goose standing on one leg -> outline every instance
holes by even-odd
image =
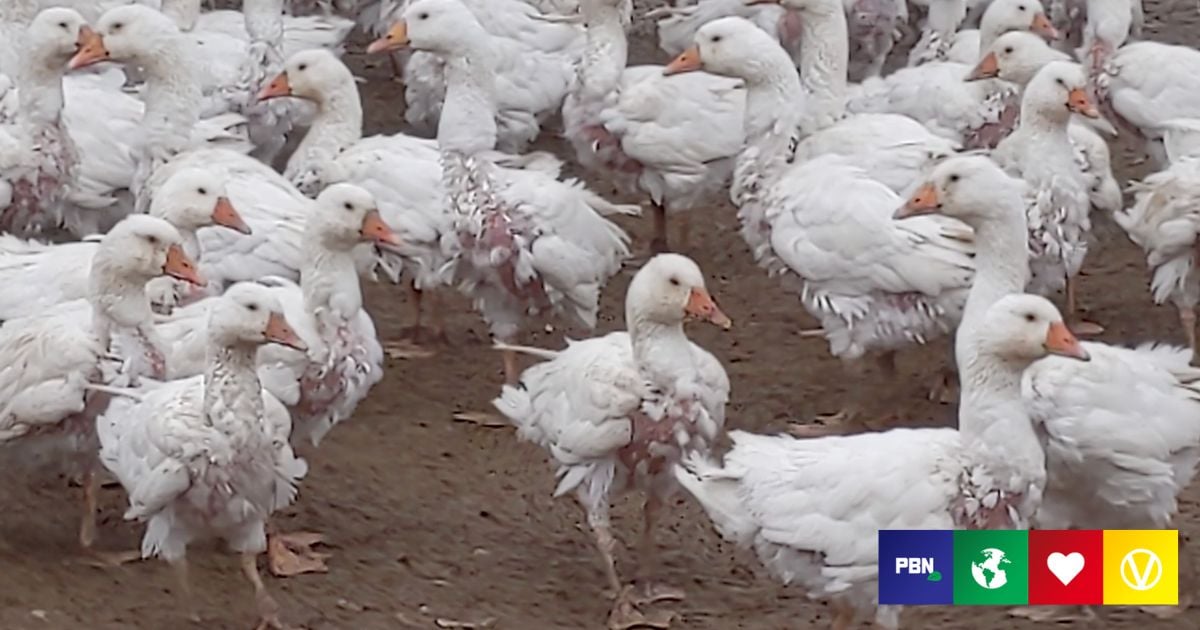
[[[200,621],[192,599],[186,556],[188,544],[205,537],[222,538],[241,558],[241,570],[253,587],[260,620],[258,628],[285,628],[279,619],[279,606],[266,589],[257,567],[257,556],[267,549],[266,522],[271,513],[290,504],[296,495],[296,483],[308,472],[306,463],[296,458],[287,442],[291,424],[284,406],[264,391],[256,373],[256,352],[266,344],[279,344],[302,351],[307,349],[285,318],[281,306],[265,287],[240,283],[215,300],[206,330],[207,365],[203,375],[154,385],[113,400],[108,411],[97,421],[103,464],[115,475],[130,496],[125,518],[147,521],[141,552],[143,557],[162,556],[172,567],[179,582],[182,603],[193,620]]]
[[[505,387],[493,404],[517,427],[520,436],[547,449],[558,466],[556,497],[572,492],[583,508],[602,557],[609,585],[617,598],[608,623],[612,630],[649,626],[666,629],[670,614],[643,612],[638,605],[683,597],[678,591],[657,587],[652,583],[656,550],[653,536],[656,517],[677,489],[670,470],[683,452],[707,452],[723,428],[730,381],[717,358],[687,339],[682,322],[694,316],[729,329],[731,321],[721,312],[706,289],[704,275],[693,261],[673,253],[652,257],[634,276],[626,295],[625,312],[627,330],[576,342],[561,351],[520,349],[551,360],[523,371],[519,382]],[[609,506],[619,493],[636,488],[645,491],[643,539],[638,554],[640,588],[623,587],[615,562],[616,542],[609,523]]]

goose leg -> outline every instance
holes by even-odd
[[[110,566],[118,566],[123,564],[140,560],[142,556],[140,550],[133,550],[118,552],[105,552],[94,549],[97,529],[96,515],[98,511],[98,495],[100,484],[99,479],[94,468],[90,466],[84,474],[82,482],[83,490],[83,511],[79,533],[79,542],[85,554],[90,557],[90,564],[101,567]]]
[[[503,360],[506,384],[511,385],[518,385],[520,374],[516,352],[511,350],[503,350]]]
[[[1178,310],[1180,322],[1192,353],[1192,358],[1191,363],[1194,365],[1200,365],[1197,355],[1197,337],[1196,324],[1197,316],[1194,308],[1190,306],[1179,306]]]
[[[651,255],[663,253],[670,251],[668,246],[667,229],[667,220],[665,208],[656,203],[652,205],[654,236],[650,245]]]
[[[839,600],[834,600],[832,604],[834,610],[834,614],[831,624],[831,630],[848,630],[852,627],[855,617],[855,613],[854,608]]]
[[[392,73],[392,79],[398,82],[403,82],[403,72],[400,66],[395,53],[390,53],[387,55]]]
[[[253,587],[259,618],[259,622],[254,630],[290,630],[287,626],[283,625],[279,618],[280,608],[278,604],[266,589],[258,570],[256,552],[242,552],[241,557],[241,567],[243,574]]]
[[[1078,335],[1095,335],[1103,332],[1104,328],[1098,324],[1078,318],[1077,313],[1076,284],[1076,278],[1069,276],[1066,279],[1066,299],[1067,317],[1070,322],[1069,327],[1071,331]]]
[[[585,506],[589,523],[594,533],[598,548],[604,561],[607,579],[616,596],[608,617],[607,626],[608,630],[631,630],[635,628],[651,628],[668,629],[674,614],[668,611],[653,611],[649,613],[643,612],[638,605],[646,602],[646,598],[639,595],[633,585],[623,586],[615,568],[615,558],[616,540],[612,534],[608,516],[608,508],[607,503],[590,507]],[[653,538],[643,533],[642,544],[639,556],[639,574],[648,568],[646,552],[648,547],[653,548]],[[645,513],[647,521],[645,528],[650,529],[653,525],[653,508]],[[653,558],[652,550],[649,557]]]
[[[1180,535],[1179,540],[1178,563],[1179,568],[1178,589],[1178,604],[1174,606],[1145,606],[1140,610],[1160,619],[1169,619],[1180,615],[1189,609],[1194,599],[1194,594],[1196,587],[1196,581],[1195,566],[1190,556],[1186,553],[1184,536]]]
[[[189,620],[197,623],[201,623],[201,618],[196,607],[192,589],[190,584],[189,567],[186,557],[167,560],[176,579],[179,590],[179,598],[183,608],[186,612]]]
[[[637,604],[646,604],[661,601],[679,601],[685,598],[683,590],[654,582],[654,575],[657,570],[657,547],[654,535],[654,530],[658,515],[663,505],[663,501],[653,491],[648,494],[643,507],[643,527],[638,556],[638,580],[641,591],[635,594]]]

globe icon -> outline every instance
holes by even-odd
[[[1004,586],[1007,582],[1007,573],[1000,565],[1012,563],[1006,557],[1004,551],[994,548],[984,548],[980,554],[980,561],[972,562],[971,567],[972,577],[980,587],[991,590],[998,589]]]

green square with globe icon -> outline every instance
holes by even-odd
[[[954,568],[953,573],[955,605],[1026,605],[1028,601],[1029,577],[1029,557],[1028,532],[1023,530],[960,530],[954,532],[953,547]]]

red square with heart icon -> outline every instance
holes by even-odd
[[[1103,605],[1103,532],[1096,530],[1069,530],[1065,531],[1031,530],[1029,534],[1029,605]]]

